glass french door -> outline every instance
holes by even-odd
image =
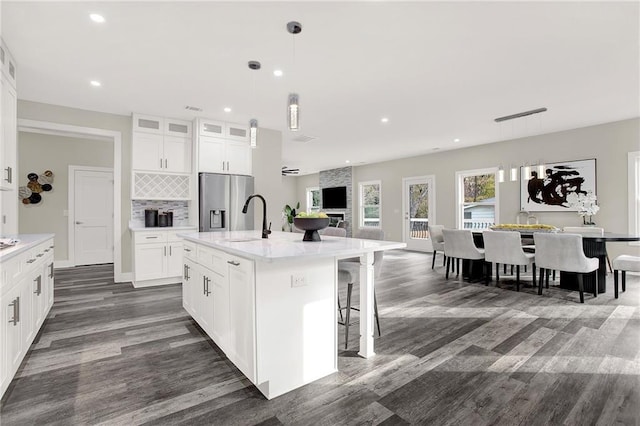
[[[431,251],[432,247],[428,231],[429,224],[435,224],[435,176],[426,176],[406,178],[403,179],[403,240],[407,245],[407,250],[426,251]]]

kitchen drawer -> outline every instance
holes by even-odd
[[[26,255],[22,254],[2,263],[0,266],[0,296],[14,283],[18,280],[22,270],[24,259],[22,258]]]
[[[227,256],[224,252],[199,245],[197,247],[197,262],[201,265],[223,276],[226,276],[227,265],[226,260],[227,260]]]
[[[183,256],[188,259],[197,260],[196,246],[194,243],[185,240],[183,243]]]
[[[246,259],[241,257],[233,256],[227,254],[227,263],[235,268],[234,269],[246,274],[251,274],[253,269],[253,260]]]
[[[166,231],[145,231],[141,232],[135,232],[134,242],[135,244],[156,243],[163,243],[167,242],[167,238],[168,236]]]

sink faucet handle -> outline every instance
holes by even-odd
[[[271,234],[272,230],[271,232],[271,222],[269,222],[269,225],[267,231],[268,234]]]

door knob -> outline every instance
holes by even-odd
[[[76,224],[80,225],[78,224],[83,224],[83,222],[77,221],[74,223]]]

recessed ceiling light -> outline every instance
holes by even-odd
[[[89,15],[91,20],[97,23],[103,23],[105,22],[105,18],[101,15],[99,14],[93,13]]]
[[[350,160],[346,160],[345,163],[350,163]]]
[[[279,77],[283,76],[283,71],[278,69],[277,69],[273,71],[274,76]]]
[[[461,141],[460,140],[459,138],[458,138],[456,138],[452,141],[456,143]]]
[[[381,118],[381,122],[384,123],[388,123],[389,121],[390,120],[386,117],[382,117],[384,118]]]
[[[91,86],[96,87],[100,87],[101,85],[101,83],[100,82],[96,80],[91,80],[93,81],[90,81]]]
[[[231,112],[231,108],[229,107],[225,107],[224,110],[224,112],[228,113]]]

